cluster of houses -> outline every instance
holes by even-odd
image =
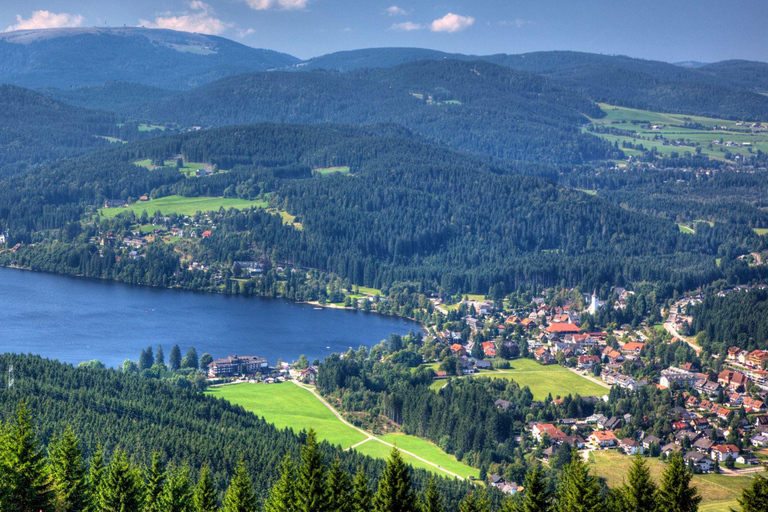
[[[727,432],[712,424],[706,419],[687,409],[676,408],[669,412],[679,419],[673,423],[674,433],[664,440],[641,431],[636,438],[629,438],[618,435],[625,422],[631,419],[631,415],[609,418],[598,414],[579,420],[568,419],[559,421],[560,428],[553,423],[529,423],[530,434],[537,443],[547,442],[549,446],[541,452],[543,461],[548,462],[556,452],[557,447],[567,443],[570,447],[580,450],[598,450],[615,449],[628,455],[643,454],[670,456],[674,453],[681,453],[686,463],[704,473],[712,472],[718,464],[726,463],[730,457],[734,463],[753,465],[759,464],[759,460],[748,450],[740,450],[736,445],[726,442]],[[753,423],[748,422],[740,427],[740,434],[752,433],[751,444],[756,449],[768,446],[768,415],[755,416]],[[584,432],[584,427],[594,428],[591,432],[583,437],[577,432]]]

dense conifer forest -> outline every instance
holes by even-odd
[[[751,351],[758,349],[763,350],[768,350],[768,291],[764,290],[731,293],[725,296],[714,296],[708,297],[701,303],[691,308],[692,321],[690,330],[694,333],[705,333],[697,338],[701,341],[703,346],[713,353],[725,354],[730,346],[734,346]]]
[[[497,282],[510,291],[535,285],[548,286],[562,282],[591,288],[607,282],[620,286],[637,280],[661,284],[668,293],[690,289],[724,276],[714,261],[726,239],[740,247],[757,243],[753,234],[733,239],[729,231],[684,235],[673,222],[627,211],[604,200],[556,186],[542,178],[518,175],[517,169],[532,173],[530,164],[515,165],[457,153],[416,140],[416,135],[395,127],[283,126],[271,124],[224,128],[151,140],[64,162],[8,179],[0,192],[0,226],[12,232],[11,242],[39,243],[7,257],[36,269],[116,278],[125,266],[136,266],[143,277],[132,282],[169,286],[178,263],[170,248],[155,244],[144,259],[118,263],[118,255],[106,250],[101,258],[87,241],[98,233],[99,225],[79,222],[90,218],[105,199],[119,197],[131,201],[144,194],[154,198],[173,194],[268,198],[270,203],[301,219],[303,230],[283,226],[265,211],[219,214],[231,219],[199,246],[215,261],[228,262],[243,258],[242,241],[279,260],[330,272],[359,285],[381,287],[404,281],[421,282],[436,290],[485,292]],[[186,178],[173,167],[150,170],[131,163],[142,158],[161,159],[180,154],[188,161],[203,161],[232,171],[202,178]],[[354,176],[311,177],[311,167],[348,164]],[[759,276],[760,268],[746,269],[744,277]]]

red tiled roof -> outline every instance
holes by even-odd
[[[580,331],[579,327],[573,324],[561,322],[562,323],[553,323],[548,326],[545,330],[550,333],[556,333],[560,334],[571,333],[579,333]]]

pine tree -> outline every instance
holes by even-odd
[[[152,455],[151,465],[146,472],[145,479],[146,483],[145,488],[145,501],[144,508],[145,512],[162,512],[161,501],[161,497],[166,477],[166,472],[160,454],[155,451]]]
[[[408,468],[404,462],[397,448],[393,448],[384,471],[376,494],[373,500],[373,507],[376,512],[414,512],[418,510],[416,498],[411,486],[411,480]]]
[[[99,443],[96,450],[90,460],[89,465],[89,476],[88,480],[90,495],[91,506],[96,509],[97,507],[99,499],[99,495],[104,479],[105,475],[103,451],[101,444]]]
[[[169,358],[169,362],[170,370],[175,371],[180,369],[181,365],[181,354],[180,349],[178,345],[174,345],[171,351]]]
[[[211,473],[207,464],[205,464],[202,469],[199,476],[198,483],[195,489],[194,496],[194,512],[216,512],[218,509],[216,492],[214,488]]]
[[[286,455],[282,462],[280,472],[280,477],[270,491],[269,496],[264,505],[264,512],[294,512],[296,509],[296,473],[295,468],[290,456]]]
[[[79,442],[73,430],[69,426],[60,437],[52,441],[49,451],[49,463],[56,496],[56,512],[80,512],[88,510],[90,503],[90,499],[85,466]]]
[[[139,471],[131,466],[124,451],[118,449],[114,453],[100,487],[98,499],[98,511],[103,512],[117,512],[136,511],[140,510],[143,504],[143,483]]]
[[[186,356],[182,361],[183,366],[186,368],[191,368],[197,370],[199,366],[199,360],[197,352],[194,347],[190,347],[187,352]]]
[[[143,370],[151,368],[154,364],[155,360],[153,355],[151,346],[141,352],[138,364],[139,370]]]
[[[353,512],[367,512],[370,508],[372,497],[371,491],[367,476],[362,466],[358,467],[358,468],[353,481],[353,494],[352,496]]]
[[[301,464],[298,471],[297,488],[301,491],[297,493],[297,510],[301,512],[313,512],[319,510],[326,510],[328,505],[327,496],[325,490],[325,467],[318,447],[314,430],[310,429],[307,434],[306,443],[301,449]]]
[[[182,467],[173,470],[167,478],[160,497],[161,508],[162,512],[193,512],[193,496],[189,474],[189,469],[186,467]]]
[[[696,487],[690,485],[692,477],[691,473],[685,467],[681,454],[675,454],[670,460],[669,465],[662,475],[661,486],[659,492],[659,505],[660,509],[666,512],[696,512],[702,497],[698,495]]]
[[[10,491],[9,485],[10,477],[10,468],[8,464],[8,459],[7,455],[8,451],[9,436],[6,425],[0,420],[0,511],[5,509],[5,504]]]
[[[7,471],[6,480],[7,488],[3,512],[19,512],[40,511],[47,512],[53,510],[54,493],[51,479],[49,475],[45,457],[34,431],[31,412],[25,402],[20,402],[16,412],[15,421],[11,423],[6,442]]]
[[[768,479],[757,474],[749,487],[743,489],[741,498],[737,500],[743,512],[768,512]]]
[[[520,502],[520,512],[548,512],[551,508],[551,496],[548,489],[541,466],[536,466],[530,471],[526,475],[524,496]]]
[[[473,491],[470,495],[465,497],[459,504],[459,512],[491,512],[490,505],[484,492],[479,492]]]
[[[428,482],[427,486],[424,492],[423,499],[421,503],[421,508],[422,512],[442,512],[443,508],[441,498],[437,490],[436,482],[433,475]]]
[[[628,473],[628,482],[619,488],[616,493],[618,510],[622,512],[655,512],[658,508],[658,504],[657,500],[658,492],[658,488],[651,478],[650,472],[644,459],[638,454],[634,459],[631,467]]]
[[[243,462],[238,462],[235,473],[227,490],[224,502],[223,512],[256,512],[257,510],[255,497],[252,484]]]
[[[556,512],[596,512],[603,511],[605,507],[601,495],[601,485],[597,478],[589,474],[589,469],[578,454],[574,454],[570,463],[563,469],[557,491],[557,496],[555,508]]]
[[[351,491],[352,487],[349,476],[341,467],[341,463],[337,457],[331,466],[327,476],[327,490],[329,510],[337,512],[352,512]]]
[[[164,356],[164,352],[162,346],[160,345],[159,344],[156,351],[154,363],[156,364],[163,365],[165,364]]]

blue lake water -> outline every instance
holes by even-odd
[[[179,344],[183,356],[191,345],[201,354],[208,352],[215,358],[235,354],[264,356],[273,366],[280,357],[289,362],[305,353],[310,360],[364,345],[370,347],[394,333],[404,334],[420,327],[411,321],[369,313],[315,307],[279,299],[230,296],[198,292],[160,289],[0,268],[0,352],[30,353],[74,364],[97,358],[108,366],[118,366],[127,358],[137,361],[141,351],[148,346],[162,345],[167,359],[173,345]]]

